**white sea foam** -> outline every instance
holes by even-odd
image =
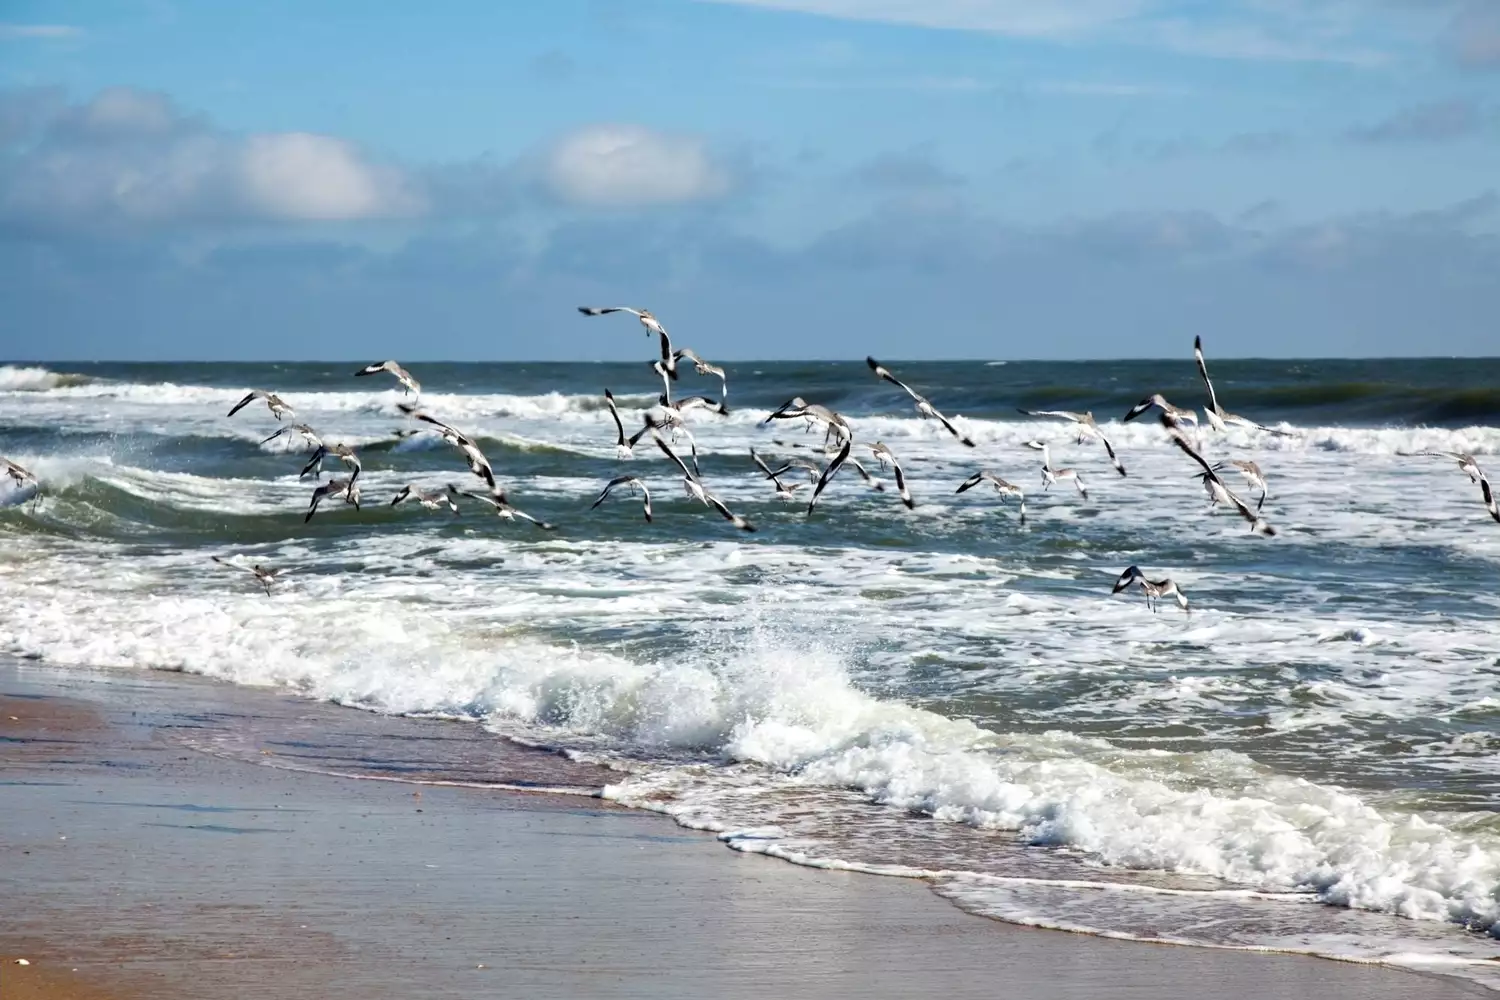
[[[37,392],[49,390],[71,383],[82,381],[85,377],[54,372],[42,367],[30,366],[8,366],[0,366],[0,393],[11,392]]]

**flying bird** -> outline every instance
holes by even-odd
[[[257,564],[248,566],[222,558],[216,555],[211,557],[213,561],[219,564],[248,572],[254,576],[257,581],[263,588],[267,596],[271,594],[270,586],[285,570],[277,568],[268,568]]]
[[[1190,613],[1189,602],[1187,598],[1173,581],[1169,579],[1149,581],[1137,566],[1132,565],[1126,569],[1114,585],[1112,593],[1117,594],[1134,584],[1139,584],[1145,596],[1148,608],[1154,613],[1158,610],[1159,601],[1163,597],[1173,597],[1182,611]]]
[[[1019,487],[985,470],[981,470],[973,474],[960,485],[955,492],[961,494],[985,482],[989,482],[1000,497],[1002,502],[1008,496],[1013,496],[1018,499],[1020,506],[1020,524],[1024,526],[1026,522],[1026,511],[1024,491]]]
[[[634,491],[639,490],[643,497],[643,511],[645,519],[649,524],[653,519],[649,489],[644,481],[634,476],[626,475],[614,478],[607,483],[598,497],[591,506],[591,509],[597,508],[617,487],[628,486]]]
[[[1072,480],[1077,490],[1083,499],[1087,501],[1088,497],[1085,485],[1078,471],[1071,468],[1054,468],[1050,461],[1050,450],[1048,445],[1043,442],[1033,440],[1025,443],[1027,447],[1043,452],[1042,478],[1044,491],[1050,489],[1051,485],[1063,480]]]
[[[34,491],[31,498],[32,510],[36,510],[40,503],[41,497],[41,483],[35,475],[20,465],[8,459],[0,458],[0,471],[15,483],[17,492],[30,488]]]
[[[674,368],[676,363],[685,359],[692,362],[698,375],[717,375],[721,380],[721,397],[727,398],[727,377],[724,369],[703,360],[691,348],[683,348],[674,352]]]
[[[1248,428],[1283,436],[1292,436],[1290,432],[1271,428],[1244,417],[1225,411],[1218,401],[1214,387],[1209,377],[1202,349],[1201,337],[1195,337],[1194,354],[1199,373],[1209,394],[1209,405],[1204,412],[1211,427],[1218,432],[1225,432],[1230,425]]]
[[[256,389],[250,392],[243,398],[228,412],[227,416],[232,416],[253,401],[257,399],[263,399],[273,416],[279,421],[286,415],[295,415],[295,410],[274,393]]]
[[[950,420],[937,410],[929,400],[898,379],[872,357],[867,357],[867,364],[878,377],[895,385],[907,393],[915,402],[917,411],[925,418],[937,419],[945,429],[966,446],[975,448],[975,442],[955,427]]]
[[[1164,413],[1160,419],[1174,444],[1197,463],[1203,470],[1201,478],[1214,506],[1222,504],[1233,507],[1249,524],[1254,533],[1270,537],[1276,535],[1276,529],[1260,517],[1259,513],[1227,487],[1215,469],[1193,446],[1186,438],[1179,427]]]
[[[387,360],[381,363],[369,365],[353,374],[357,376],[367,376],[379,374],[385,372],[392,374],[403,387],[403,394],[409,392],[415,396],[419,396],[421,389],[419,382],[405,369],[394,360]]]
[[[323,447],[323,442],[320,436],[309,426],[305,424],[292,424],[283,427],[258,443],[263,446],[280,437],[285,436],[297,435],[301,436],[306,444],[318,448]]]
[[[806,512],[807,516],[811,516],[821,494],[831,482],[845,462],[849,459],[853,438],[844,440],[841,448],[824,469],[815,487]]]
[[[511,505],[503,491],[497,490],[487,493],[463,490],[451,483],[447,489],[452,497],[462,496],[477,500],[490,506],[498,516],[508,520],[519,518],[531,522],[540,530],[555,530],[556,526],[535,517]]]
[[[1121,476],[1127,476],[1126,470],[1116,453],[1111,443],[1099,428],[1091,411],[1080,413],[1069,411],[1038,411],[1023,409],[1017,409],[1020,414],[1037,417],[1046,417],[1062,419],[1073,422],[1077,426],[1078,443],[1082,444],[1086,438],[1092,437],[1102,443],[1113,466]]]
[[[869,446],[874,456],[880,464],[881,469],[889,468],[893,472],[902,502],[911,510],[915,505],[907,485],[903,468],[890,448],[880,441],[875,444]]]
[[[1196,428],[1198,424],[1198,417],[1195,410],[1178,408],[1170,403],[1158,392],[1144,399],[1130,410],[1123,419],[1127,422],[1132,420],[1154,407],[1160,408],[1165,418],[1169,418],[1172,422],[1169,427],[1190,423]]]
[[[795,490],[802,488],[804,484],[800,483],[783,484],[779,477],[797,466],[790,462],[786,463],[779,470],[772,470],[757,453],[753,447],[750,450],[750,456],[755,465],[765,474],[765,478],[771,481],[774,487],[777,498],[786,501],[795,501]],[[812,466],[814,477],[821,472],[811,463],[803,462],[802,466]]]
[[[661,352],[660,365],[665,377],[675,380],[679,377],[676,370],[677,359],[672,347],[670,337],[662,324],[647,310],[628,307],[586,307],[577,307],[581,313],[587,316],[597,316],[620,312],[626,313],[636,316],[649,335],[654,334],[659,337]]]
[[[321,475],[323,461],[330,455],[337,458],[352,471],[351,482],[357,480],[362,470],[362,465],[358,456],[352,448],[342,443],[329,446],[320,444],[310,459],[301,471],[299,478],[304,478],[309,474]]]
[[[831,442],[843,443],[852,440],[852,429],[844,417],[832,410],[819,404],[810,404],[800,397],[794,397],[766,417],[761,423],[761,427],[774,420],[802,418],[806,420],[808,431],[821,423],[825,428],[825,446]]]
[[[360,491],[353,479],[333,478],[315,488],[312,495],[311,504],[304,518],[304,523],[309,522],[317,512],[321,503],[326,500],[343,499],[346,504],[354,506],[356,510],[360,510]]]
[[[622,459],[633,458],[633,443],[627,440],[615,400],[610,390],[606,388],[604,393],[609,411],[617,428],[617,457]]]
[[[679,468],[683,474],[684,487],[688,495],[714,509],[737,528],[747,532],[754,532],[756,529],[752,523],[731,511],[719,498],[707,490],[695,471],[691,470],[659,434],[653,434],[653,438],[658,446]]]
[[[425,491],[412,484],[408,484],[401,489],[390,502],[390,506],[395,507],[409,500],[417,503],[423,508],[434,511],[446,507],[456,516],[460,513],[458,506],[453,500],[450,494],[441,490],[433,491]]]
[[[413,406],[398,403],[398,408],[409,417],[435,426],[443,440],[459,449],[472,473],[483,480],[492,490],[496,489],[496,480],[490,463],[474,441],[455,428]]]

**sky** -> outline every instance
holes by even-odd
[[[583,318],[579,304],[651,308],[682,343],[713,359],[1178,357],[1198,334],[1215,356],[1500,355],[1500,0],[550,0],[546,3],[265,0],[252,5],[176,0],[0,0],[0,359],[194,359],[625,360],[641,356],[641,329],[626,317]]]

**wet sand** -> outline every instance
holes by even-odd
[[[964,914],[917,882],[807,869],[732,852],[657,815],[626,810],[586,796],[608,772],[503,743],[465,724],[394,719],[183,677],[55,670],[0,664],[0,1000],[125,1000],[159,998],[777,997],[1144,998],[1356,997],[1431,1000],[1492,994],[1459,980],[1310,958],[1146,945],[1015,927]],[[573,795],[478,786],[527,785],[586,793]],[[460,785],[412,784],[440,776]]]

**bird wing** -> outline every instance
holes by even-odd
[[[1203,468],[1206,475],[1222,486],[1222,481],[1210,463],[1194,448],[1177,428],[1171,423],[1169,418],[1164,415],[1162,422],[1169,432],[1169,436],[1175,445]]]
[[[705,492],[705,498],[709,504],[736,527],[747,532],[755,532],[755,528],[749,521],[734,513],[715,495]]]
[[[1222,415],[1222,411],[1217,401],[1215,392],[1207,371],[1205,359],[1201,347],[1201,337],[1195,337],[1194,350],[1195,361],[1200,375],[1207,389],[1210,399],[1210,407],[1213,413]]]
[[[1481,476],[1479,483],[1486,508],[1491,515],[1496,521],[1500,523],[1500,506],[1497,502],[1490,483],[1487,478]]]
[[[914,501],[907,486],[904,471],[894,455],[890,455],[890,460],[900,496],[904,504],[910,509],[914,508]]]
[[[1143,579],[1143,574],[1137,566],[1132,565],[1125,570],[1113,586],[1112,593],[1118,593],[1127,588],[1138,579]]]
[[[970,447],[976,447],[975,442],[970,438],[957,429],[949,419],[933,407],[932,412],[942,425],[946,429],[957,438],[964,445]]]
[[[413,494],[413,490],[412,486],[408,485],[401,490],[393,499],[389,505],[394,507],[411,498]]]
[[[1021,408],[1017,408],[1017,412],[1025,415],[1037,417],[1049,417],[1068,420],[1079,423],[1083,422],[1081,414],[1076,413],[1069,411],[1038,411]]]
[[[985,473],[981,471],[974,474],[969,477],[957,488],[956,493],[962,493],[977,486],[985,480]]]
[[[626,312],[638,317],[642,316],[640,311],[630,307],[585,307],[577,307],[581,313],[588,316],[595,316],[604,315],[616,312]]]
[[[872,357],[867,357],[867,364],[878,377],[899,387],[909,394],[915,400],[923,400],[921,396],[896,377]]]
[[[626,437],[621,419],[613,395],[606,387],[605,394],[608,408],[617,426],[618,437],[617,441],[620,446],[626,446]]]
[[[608,482],[592,505],[590,509],[596,508],[608,497],[615,487],[629,482],[634,481],[634,477],[628,475],[615,478]]]
[[[807,514],[810,516],[822,492],[832,480],[842,466],[849,458],[853,440],[846,440],[841,449],[824,470],[816,486],[808,507]]]
[[[686,479],[696,481],[698,476],[689,469],[687,465],[659,434],[653,434],[656,444],[667,456],[677,464]]]
[[[1095,428],[1095,434],[1102,443],[1113,466],[1122,477],[1127,475],[1126,470],[1122,463],[1119,459],[1111,443],[1106,436]]]
[[[260,390],[252,390],[243,398],[228,412],[227,416],[232,416],[251,402],[258,398],[266,398],[267,392]]]
[[[1123,420],[1127,422],[1134,419],[1153,407],[1156,403],[1154,397],[1145,399],[1135,405],[1125,416]]]

